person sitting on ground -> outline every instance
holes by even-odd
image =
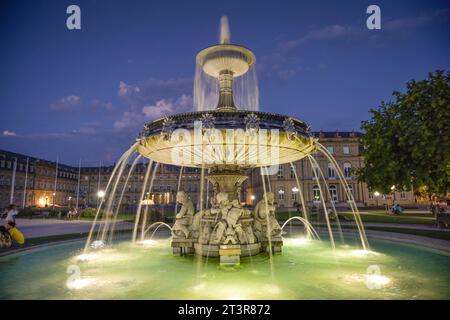
[[[396,203],[392,206],[391,210],[392,214],[396,215],[400,215],[400,214],[403,210],[400,206],[400,205]]]
[[[12,243],[12,240],[10,235],[8,231],[5,227],[6,226],[0,226],[0,248],[7,248],[11,247]]]
[[[13,240],[19,244],[22,245],[25,243],[25,239],[23,234],[16,228],[16,226],[15,222],[8,222],[6,229],[8,232],[12,240]]]
[[[8,210],[6,218],[5,217],[6,223],[13,222],[15,223],[16,216],[18,213],[13,204],[11,204],[8,206]]]
[[[79,213],[77,209],[76,208],[74,209],[69,211],[67,215],[67,219],[70,220],[75,219],[79,217]]]

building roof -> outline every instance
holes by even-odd
[[[0,159],[8,160],[13,162],[16,158],[17,159],[19,163],[26,163],[27,159],[29,159],[29,164],[31,165],[35,165],[37,164],[50,166],[54,167],[56,166],[56,162],[29,156],[22,154],[12,152],[0,149]],[[60,163],[58,163],[58,167],[61,171],[61,169],[70,171],[75,169],[75,167],[67,165]]]
[[[314,137],[319,138],[359,138],[364,136],[364,134],[360,132],[356,131],[339,131],[335,130],[337,131],[317,131],[313,132]]]

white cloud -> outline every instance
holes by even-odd
[[[439,10],[422,14],[418,16],[392,19],[385,22],[384,25],[382,23],[382,28],[389,30],[404,30],[416,28],[422,26],[436,22],[438,22],[448,18],[450,13],[450,9],[442,9],[444,10]]]
[[[179,113],[187,112],[192,109],[192,96],[183,94],[175,100],[169,98],[167,99],[162,99],[153,104],[144,106],[139,110],[135,111],[127,111],[122,114],[121,118],[114,122],[114,127],[117,129],[123,129],[142,126],[145,122],[153,120],[169,115]]]
[[[128,84],[121,80],[119,84],[118,95],[124,102],[127,108],[114,123],[114,129],[140,128],[146,122],[172,114],[191,111],[193,103],[191,96],[193,80],[189,78],[181,78],[165,80],[151,78],[134,84]]]
[[[313,40],[318,40],[316,41],[324,40],[328,40],[340,38],[351,37],[356,36],[361,34],[361,30],[351,26],[345,26],[337,24],[325,26],[321,28],[309,31],[307,34],[300,38],[288,41],[280,45],[286,49],[290,49],[298,46],[306,42]]]
[[[60,100],[54,102],[50,105],[50,109],[54,111],[70,111],[74,110],[79,106],[81,101],[81,97],[79,96],[74,95],[70,95],[59,99]]]
[[[157,101],[163,99],[178,97],[184,94],[188,94],[192,92],[192,88],[193,80],[190,78],[181,78],[164,80],[151,78],[144,81],[139,82],[136,84],[128,84],[123,81],[120,81],[119,86],[118,95],[131,106],[137,106],[141,107]]]
[[[100,100],[96,99],[90,101],[90,106],[92,111],[104,111],[107,113],[114,111],[114,108],[111,102],[104,102]]]
[[[4,130],[2,135],[5,136],[16,136],[18,135],[14,132],[8,130]]]

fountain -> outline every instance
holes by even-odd
[[[370,249],[354,199],[343,174],[333,157],[312,135],[306,123],[292,117],[259,111],[255,71],[256,56],[247,48],[231,43],[227,20],[223,17],[220,43],[198,52],[195,82],[195,111],[166,117],[147,124],[135,143],[121,157],[113,170],[84,247],[81,242],[63,243],[0,258],[3,273],[0,299],[289,299],[448,299],[450,295],[449,255],[384,240],[372,240]],[[325,214],[325,228],[308,220],[308,214],[294,162],[305,157],[316,166],[315,152],[323,154],[335,168],[353,213],[356,232],[346,229],[346,241],[338,219],[334,222]],[[175,211],[177,216],[173,226],[161,221],[150,222],[152,200],[147,195],[151,194],[159,163],[180,166]],[[276,173],[279,164],[291,163],[304,215],[291,217],[281,226],[275,217],[276,205],[268,174]],[[138,162],[146,158],[148,163],[142,177],[142,187],[130,243],[126,234],[117,235],[116,222],[128,182]],[[252,170],[260,172],[263,195],[251,209],[242,203],[242,188]],[[182,176],[188,167],[201,169],[200,196],[196,204],[181,187]],[[324,213],[328,211],[324,192],[329,192],[322,172],[318,170],[314,178],[320,189],[320,201]],[[215,263],[208,263],[209,258],[220,263],[220,267]],[[208,196],[210,184],[214,195]],[[335,241],[336,227],[340,238]],[[294,226],[292,220],[301,224]]]
[[[194,206],[182,191],[178,193],[177,200],[182,206],[174,226],[172,244],[174,253],[194,253],[205,256],[220,257],[220,263],[239,263],[240,256],[255,255],[263,251],[280,252],[282,247],[281,229],[275,218],[275,208],[273,194],[265,193],[264,199],[257,204],[253,212],[242,206],[240,197],[242,185],[247,178],[246,169],[263,168],[296,161],[308,155],[316,149],[315,141],[306,123],[292,117],[257,111],[242,110],[234,103],[233,82],[247,73],[255,65],[256,57],[250,50],[242,46],[229,43],[230,36],[226,20],[222,18],[221,43],[201,50],[197,55],[196,62],[206,76],[215,79],[218,90],[218,99],[216,109],[175,115],[154,121],[146,125],[138,140],[137,150],[139,154],[156,162],[186,167],[195,167],[210,171],[205,177],[213,187],[214,193],[210,209],[202,206],[198,212],[194,212]]]

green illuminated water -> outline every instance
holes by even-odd
[[[241,266],[237,268],[220,268],[216,259],[210,258],[207,264],[204,258],[195,256],[181,257],[172,255],[168,240],[159,240],[154,244],[146,246],[140,245],[132,246],[128,243],[120,243],[111,248],[96,250],[92,260],[77,261],[76,256],[82,253],[83,242],[78,242],[54,246],[0,258],[0,299],[7,299],[450,299],[450,256],[441,253],[388,242],[371,241],[371,249],[379,254],[360,255],[356,247],[338,247],[334,254],[328,242],[315,241],[306,243],[287,241],[281,255],[274,255],[275,281],[271,281],[268,256],[263,254],[242,260]],[[67,272],[68,268],[80,268],[80,280],[71,281]],[[382,273],[374,278],[366,275],[368,266],[378,269]]]

